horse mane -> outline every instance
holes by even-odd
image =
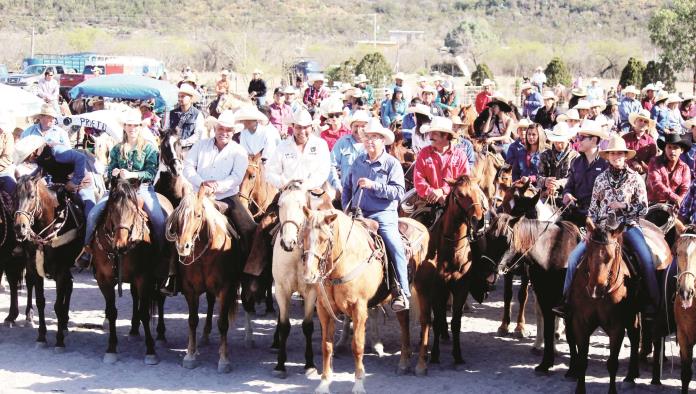
[[[491,222],[489,231],[491,231],[495,237],[500,237],[504,235],[509,227],[510,227],[509,223],[514,217],[508,214],[504,213],[499,213]]]
[[[515,225],[512,238],[512,248],[515,252],[522,253],[531,249],[539,237],[540,233],[551,223],[531,219],[521,218]]]
[[[109,212],[113,209],[115,209],[120,212],[127,209],[131,206],[135,206],[137,210],[137,189],[127,180],[120,179],[112,183],[105,209],[107,214],[100,215],[98,222],[98,225],[104,225]]]
[[[16,192],[15,196],[17,197],[15,203],[16,205],[19,204],[19,196],[26,195],[33,186],[34,182],[34,177],[39,175],[36,171],[31,174],[26,174],[20,177],[17,181]],[[50,198],[50,202],[53,208],[58,207],[58,199],[56,193],[50,190],[48,186],[42,177],[36,184],[36,192],[40,194],[40,199],[42,193]]]
[[[181,200],[178,207],[172,213],[166,221],[166,235],[168,240],[174,240],[176,234],[178,234],[182,226],[190,215],[194,212],[198,196],[196,193],[187,193]],[[203,209],[201,213],[207,233],[208,239],[212,239],[218,231],[223,231],[227,237],[231,237],[232,231],[225,215],[218,211],[212,200],[205,198],[201,201]]]

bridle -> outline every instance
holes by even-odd
[[[483,216],[484,225],[474,231],[473,227],[471,211],[473,211],[477,205],[483,208],[483,204],[478,202],[472,202],[468,207],[464,207],[457,196],[455,191],[451,189],[447,204],[454,202],[460,211],[464,213],[464,222],[467,226],[467,230],[465,234],[458,238],[452,238],[447,236],[443,236],[444,239],[450,242],[457,243],[463,239],[467,238],[470,243],[476,242],[485,232],[487,225],[487,219],[485,213]]]
[[[104,231],[101,232],[107,242],[107,246],[105,247],[99,237],[100,233],[98,229],[95,232],[95,239],[97,239],[97,245],[99,249],[105,251],[110,258],[126,255],[140,243],[143,242],[143,238],[146,232],[147,226],[147,217],[135,207],[136,211],[134,215],[135,218],[129,227],[121,224],[113,227],[104,226]],[[116,249],[114,246],[114,238],[116,233],[122,230],[126,230],[128,234],[128,240],[127,247],[123,249]],[[141,239],[136,239],[135,235],[140,235]]]
[[[604,241],[599,241],[590,236],[589,238],[589,242],[600,246],[614,245],[615,249],[614,258],[609,263],[609,270],[607,284],[604,288],[609,288],[603,293],[601,298],[611,294],[620,288],[624,281],[619,281],[620,277],[622,264],[622,243],[616,240]],[[589,264],[586,260],[586,273],[589,279],[590,271]],[[590,297],[592,293],[588,283],[586,286],[586,291]]]
[[[257,213],[251,217],[255,219],[258,217],[266,214],[266,210],[264,209],[253,199],[251,197],[256,187],[256,178],[259,176],[256,174],[250,180],[252,185],[248,193],[245,195],[240,192],[238,196],[246,201],[248,205],[252,204],[257,208]],[[249,163],[248,166],[254,168],[258,171],[260,171],[260,165],[256,163]]]
[[[195,255],[196,242],[200,240],[200,233],[203,227],[203,221],[202,217],[191,239],[191,246],[192,254],[188,256],[184,256],[178,255],[178,259],[179,263],[185,266],[190,266],[201,258],[208,249],[212,240],[208,242],[198,255]],[[174,239],[178,251],[179,243],[178,239]],[[189,257],[190,259],[188,263],[186,261]]]
[[[682,277],[692,276],[696,282],[696,273],[688,268],[689,266],[687,263],[687,269],[678,273],[676,277],[677,285],[678,287]],[[679,243],[681,242],[681,238],[689,238],[693,239],[696,238],[696,234],[692,233],[687,233],[686,231],[691,231],[696,230],[696,226],[690,224],[685,232],[681,234]]]

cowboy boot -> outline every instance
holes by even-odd
[[[552,308],[552,312],[558,317],[561,318],[566,319],[569,311],[570,311],[570,305],[568,301],[568,297],[564,294],[561,301],[557,306]]]
[[[161,293],[167,296],[175,296],[178,294],[177,281],[176,259],[171,257],[170,256],[169,263],[169,267],[168,276],[164,284],[160,289]]]
[[[80,272],[85,269],[89,267],[91,263],[92,255],[91,247],[89,245],[85,245],[80,253],[74,262],[74,266],[79,269]]]

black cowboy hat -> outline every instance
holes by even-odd
[[[661,138],[657,140],[657,144],[660,149],[664,150],[667,144],[679,145],[684,151],[688,151],[691,147],[691,142],[687,139],[676,133],[664,133],[664,139]]]
[[[490,107],[494,105],[498,105],[500,109],[504,112],[511,112],[512,108],[505,98],[501,96],[493,96],[491,101],[487,104],[487,107]]]

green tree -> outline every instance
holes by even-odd
[[[474,86],[481,86],[484,80],[485,79],[489,79],[493,81],[494,79],[493,74],[489,68],[485,63],[481,63],[476,66],[475,71],[471,75],[471,80]]]
[[[674,0],[671,6],[666,6],[657,11],[650,20],[648,27],[652,43],[662,49],[661,60],[677,72],[688,70],[692,70],[692,90],[696,94],[696,0]]]
[[[663,62],[653,61],[648,61],[642,75],[642,82],[644,86],[650,83],[654,83],[661,80],[664,84],[666,90],[671,91],[675,89],[676,78],[669,64]]]
[[[337,66],[335,66],[327,71],[326,75],[330,82],[331,83],[338,81],[341,82],[348,82],[352,84],[355,73],[357,62],[354,58],[351,57]]]
[[[67,37],[68,43],[74,50],[82,52],[92,50],[97,39],[104,38],[107,34],[100,29],[91,27],[84,27],[75,29],[66,33]]]
[[[497,37],[485,19],[467,19],[460,22],[458,26],[448,32],[444,40],[444,44],[453,55],[466,55],[477,66],[480,59],[489,49],[493,48],[497,40]]]
[[[642,86],[642,77],[645,66],[641,61],[633,57],[630,57],[626,65],[622,70],[620,79],[619,84],[624,87],[631,85],[633,85],[639,88]]]
[[[376,52],[375,53],[371,53],[364,56],[357,65],[355,69],[357,74],[365,74],[370,81],[371,84],[375,86],[382,86],[390,77],[392,73],[392,68],[382,53]]]
[[[563,61],[560,57],[553,57],[546,67],[544,72],[547,78],[547,86],[554,87],[560,84],[566,86],[570,86],[571,82],[571,75],[567,67]]]

